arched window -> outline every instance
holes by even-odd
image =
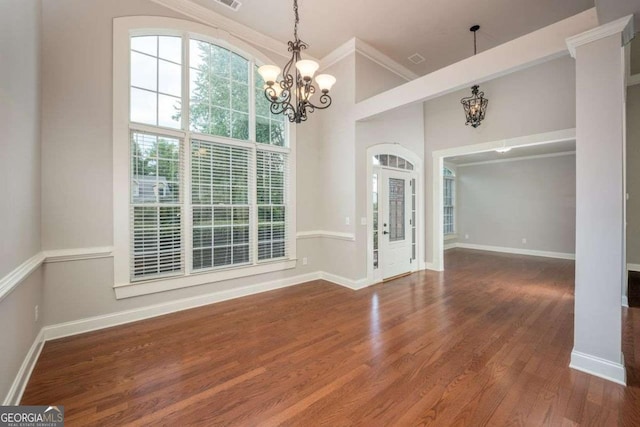
[[[381,154],[373,156],[373,162],[374,166],[380,166],[398,169],[407,170],[414,170],[414,165],[407,160],[399,156],[388,154]]]
[[[228,35],[198,24],[166,18],[142,17],[137,18],[117,18],[114,27],[114,190],[119,191],[124,167],[119,163],[125,156],[123,144],[127,144],[128,194],[126,201],[114,199],[114,217],[123,218],[125,208],[129,219],[126,227],[116,219],[115,251],[116,267],[116,286],[152,279],[164,279],[206,272],[218,272],[233,267],[233,272],[214,277],[229,278],[282,269],[283,265],[275,266],[274,261],[288,261],[295,257],[291,244],[295,233],[290,220],[293,216],[289,190],[290,151],[289,128],[284,116],[271,114],[257,67],[263,62],[250,53],[251,48]],[[128,98],[120,95],[125,71],[128,76]],[[128,111],[124,123],[117,107],[118,103]],[[191,281],[195,284],[210,282],[214,276]],[[129,137],[127,141],[118,130],[126,127]],[[147,187],[158,194],[154,197],[147,197]],[[171,288],[183,287],[175,280]]]
[[[444,232],[445,236],[455,234],[455,184],[456,186],[455,177],[455,172],[451,169],[447,167],[443,167],[443,198],[444,220]]]

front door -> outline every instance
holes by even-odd
[[[380,241],[380,260],[382,268],[383,279],[389,278],[410,272],[412,268],[411,209],[411,190],[410,185],[411,177],[409,173],[384,169],[382,173],[380,209],[381,213],[379,230],[381,230]]]

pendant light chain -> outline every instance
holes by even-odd
[[[477,53],[477,43],[476,38],[477,30],[475,31],[473,31],[474,37],[474,57]]]
[[[294,32],[294,40],[297,41],[299,40],[298,35],[299,14],[298,9],[298,5],[297,0],[294,0],[294,13],[295,17]]]

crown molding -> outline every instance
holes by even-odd
[[[621,46],[624,46],[632,40],[634,36],[634,22],[633,15],[629,15],[624,17],[568,38],[566,40],[567,47],[572,57],[575,58],[577,47],[596,41],[600,39],[620,33],[621,35]]]
[[[459,168],[471,166],[500,163],[520,161],[540,159],[558,157],[571,155],[575,155],[577,151],[565,151],[567,152],[562,152],[542,154],[510,158],[481,161],[467,163],[453,164]]]
[[[284,57],[290,56],[287,44],[263,34],[245,25],[224,16],[198,4],[190,0],[150,0],[153,2],[193,19],[197,21],[224,31],[238,38]],[[318,61],[318,60],[310,56],[305,54],[306,58]]]
[[[322,70],[328,68],[351,54],[356,52],[364,56],[377,64],[408,81],[414,80],[419,77],[418,75],[381,52],[369,44],[359,39],[354,37],[328,54],[320,61]]]

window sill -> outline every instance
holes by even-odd
[[[116,299],[121,299],[145,295],[212,283],[228,280],[295,268],[297,259],[287,259],[245,267],[241,267],[209,272],[199,272],[188,275],[174,276],[139,282],[120,284],[114,285]]]
[[[445,241],[450,240],[456,239],[457,238],[457,234],[453,233],[454,234],[450,234],[444,235],[444,239]]]

